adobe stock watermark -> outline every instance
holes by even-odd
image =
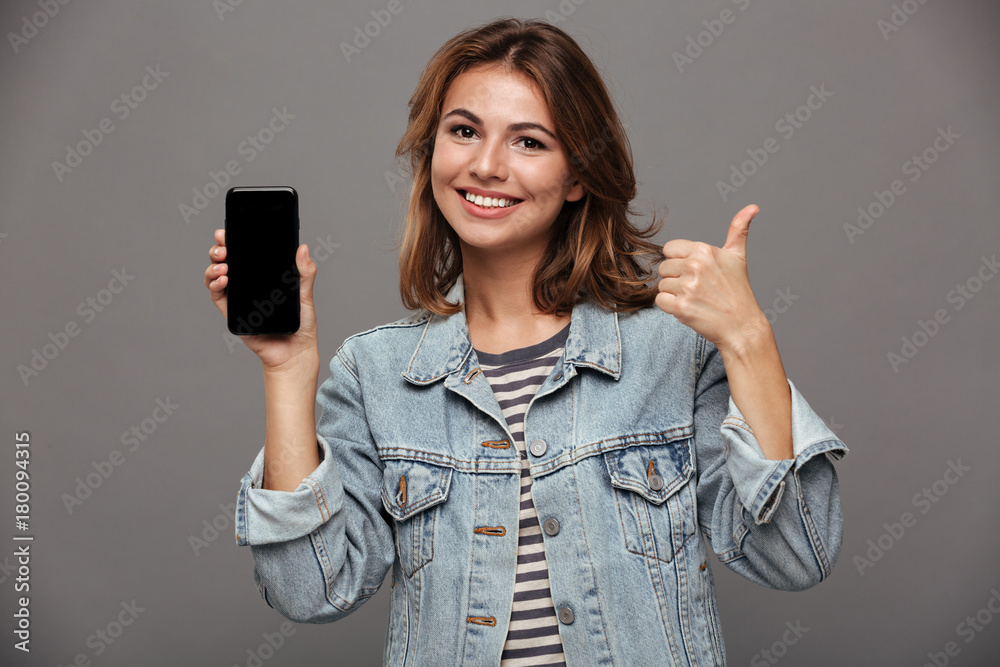
[[[905,183],[898,178],[890,183],[888,190],[874,192],[875,200],[864,206],[858,206],[856,224],[844,223],[843,228],[849,242],[854,245],[856,237],[861,235],[871,227],[875,221],[881,218],[888,210],[907,190]],[[929,146],[918,155],[913,155],[901,165],[903,174],[910,176],[909,181],[916,182],[931,166],[937,162],[941,154],[947,151],[961,135],[954,133],[950,124],[946,129],[938,126],[937,135]]]
[[[221,511],[210,519],[203,520],[200,532],[189,534],[188,542],[195,556],[199,557],[204,550],[217,540],[222,532],[235,526],[236,502],[221,504],[217,505]]]
[[[373,20],[367,21],[363,26],[355,25],[353,39],[349,42],[341,41],[339,47],[347,62],[350,63],[352,58],[360,54],[366,48],[390,25],[394,16],[400,14],[405,7],[400,0],[389,0],[385,8],[369,10]],[[408,4],[413,0],[407,0]]]
[[[693,37],[689,35],[686,40],[686,46],[683,52],[677,51],[672,52],[672,58],[679,72],[683,73],[684,67],[690,65],[722,36],[726,25],[732,25],[735,21],[737,15],[731,10],[727,8],[722,10],[717,18],[703,20],[702,24],[705,28]],[[751,5],[751,0],[732,0],[733,4],[737,5],[741,12]]]
[[[209,170],[208,179],[202,188],[194,187],[190,206],[186,202],[179,203],[179,210],[185,224],[190,224],[192,218],[208,207],[211,201],[226,191],[233,177],[241,173],[243,167],[237,159],[230,159],[225,164],[225,168],[217,172]],[[287,113],[287,107],[283,106],[280,111],[277,107],[272,107],[272,115],[266,125],[250,135],[236,147],[236,153],[244,158],[244,163],[250,163],[271,144],[277,134],[283,131],[297,115]]]
[[[213,0],[212,5],[213,8],[216,12],[220,20],[223,21],[226,13],[232,12],[243,3],[243,0]]]
[[[965,645],[971,643],[992,621],[995,615],[1000,614],[1000,591],[995,587],[990,590],[991,595],[987,600],[984,606],[976,612],[974,616],[970,615],[957,624],[954,633],[964,638]],[[944,667],[949,664],[952,658],[958,656],[961,651],[961,646],[953,640],[945,643],[941,651],[931,651],[927,652],[928,660],[922,667]]]
[[[771,307],[762,309],[770,324],[774,324],[780,314],[787,312],[793,304],[801,296],[792,294],[790,286],[783,289],[775,289],[776,296],[771,305]]]
[[[283,286],[274,288],[266,298],[253,300],[253,310],[247,314],[246,320],[241,316],[237,317],[235,325],[238,333],[244,335],[253,335],[253,330],[261,327],[265,321],[279,311],[278,307],[290,300],[298,300],[299,278],[296,270],[288,269],[282,275],[281,279]]]
[[[118,467],[125,463],[125,457],[121,450],[116,449],[111,451],[106,459],[91,462],[92,472],[87,473],[84,477],[76,477],[76,486],[72,493],[62,493],[61,498],[68,515],[72,515],[74,511],[112,476]],[[154,402],[155,406],[150,416],[145,418],[122,433],[120,437],[121,444],[126,448],[128,453],[133,453],[146,443],[157,430],[180,406],[172,402],[168,396],[163,399],[156,398]]]
[[[391,193],[395,194],[397,186],[412,182],[412,175],[405,169],[403,165],[397,162],[396,166],[394,170],[384,170],[383,175],[385,182]],[[429,150],[427,144],[418,147],[413,151],[417,157],[418,162],[425,159]]]
[[[261,633],[264,640],[256,649],[248,648],[246,652],[248,656],[243,666],[236,664],[232,667],[262,667],[264,661],[269,660],[275,653],[279,649],[283,646],[287,638],[290,638],[295,632],[295,628],[291,622],[285,621],[279,627],[279,631],[271,633]]]
[[[852,560],[861,577],[905,536],[906,532],[917,524],[918,517],[908,511],[902,513],[897,521],[883,524],[884,531],[874,539],[867,540],[868,550],[862,555],[855,555]],[[963,465],[960,458],[948,461],[941,477],[922,489],[911,498],[912,506],[920,510],[920,514],[927,514],[948,492],[956,484],[973,468]]]
[[[919,10],[920,6],[926,4],[928,0],[903,0],[902,5],[892,4],[892,10],[888,20],[880,18],[876,21],[876,26],[880,31],[883,37],[884,41],[888,41],[890,36],[897,31],[908,22],[909,18]]]
[[[22,17],[19,32],[9,31],[7,36],[15,54],[44,28],[60,11],[60,7],[69,4],[70,0],[37,0],[36,4],[41,10]]]
[[[40,352],[38,348],[32,348],[29,362],[19,364],[16,369],[24,385],[28,386],[31,379],[38,377],[68,346],[71,340],[80,334],[82,330],[81,325],[75,320],[71,318],[57,333],[47,332],[48,342],[42,344]],[[115,269],[111,271],[112,277],[108,282],[107,287],[100,290],[93,296],[89,296],[78,304],[76,312],[82,319],[84,324],[90,324],[99,314],[105,310],[135,277],[127,273],[124,265],[121,270]]]
[[[788,620],[785,625],[787,628],[780,639],[774,642],[770,647],[763,649],[752,657],[750,662],[752,667],[764,667],[778,663],[780,659],[786,655],[789,647],[795,644],[808,632],[810,628],[802,626],[801,622],[798,618],[794,624]]]
[[[122,636],[126,628],[132,625],[145,608],[137,606],[136,600],[132,598],[131,602],[122,601],[119,605],[123,608],[106,626],[97,629],[86,639],[85,643],[88,648],[92,649],[94,657],[99,657]],[[76,655],[65,667],[90,667],[90,658],[87,653],[81,653]],[[59,667],[64,667],[60,662]]]
[[[730,195],[737,193],[759,169],[766,164],[770,156],[777,153],[782,148],[777,139],[770,137],[765,140],[760,148],[750,148],[745,151],[750,157],[737,166],[734,162],[730,167],[730,175],[728,181],[717,180],[716,186],[723,202],[727,201]],[[825,84],[821,84],[818,88],[814,85],[810,87],[810,93],[803,104],[778,119],[774,124],[775,131],[781,135],[785,141],[790,140],[812,117],[814,113],[822,108],[833,94],[825,88]]]
[[[58,182],[63,182],[65,176],[81,165],[84,159],[92,153],[116,127],[111,117],[103,117],[93,129],[87,127],[82,130],[83,138],[74,145],[66,145],[64,163],[54,159],[51,165]],[[161,70],[159,65],[145,67],[146,73],[139,83],[117,97],[110,103],[110,110],[120,122],[126,120],[147,97],[149,93],[156,89],[170,73]]]
[[[894,373],[898,373],[900,368],[911,361],[940,331],[943,326],[952,320],[947,308],[938,308],[928,320],[918,319],[917,327],[911,335],[901,337],[902,343],[898,351],[889,351],[887,355],[888,361]],[[971,276],[948,291],[944,298],[946,302],[953,305],[955,313],[962,310],[1000,270],[1000,264],[995,253],[990,259],[982,255],[979,267]]]

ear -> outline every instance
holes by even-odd
[[[566,201],[578,201],[584,196],[585,192],[583,186],[580,182],[575,180],[566,195]]]

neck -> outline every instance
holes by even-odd
[[[487,261],[477,261],[464,252],[463,257],[463,271],[465,314],[473,346],[485,352],[503,351],[540,342],[553,335],[569,322],[571,314],[554,315],[541,313],[535,305],[532,296],[532,277],[537,257],[527,257],[523,254],[514,257],[498,258],[494,255]]]

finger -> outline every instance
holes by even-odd
[[[681,258],[688,257],[698,242],[684,239],[674,239],[665,243],[662,249],[664,256],[671,258]]]
[[[227,254],[227,249],[224,245],[220,245],[216,244],[211,247],[209,252],[210,258],[213,262],[221,262],[225,261]]]
[[[214,233],[214,237],[218,244],[225,245],[225,229],[216,229]]]
[[[228,265],[224,263],[217,263],[209,266],[206,270],[204,280],[206,287],[213,290],[219,286],[217,282],[220,277],[225,277],[228,271]],[[226,280],[222,284],[224,287]],[[213,287],[213,283],[215,283],[215,287]]]
[[[683,273],[684,260],[677,258],[669,258],[659,263],[657,269],[658,273],[662,278],[673,277],[680,277]]]
[[[676,277],[672,277],[668,278],[663,278],[658,282],[657,287],[659,293],[666,293],[676,297],[681,295],[685,289],[682,284],[680,278]]]
[[[209,286],[212,296],[213,301],[225,300],[226,296],[225,288],[228,284],[228,275],[223,275],[210,282]]]
[[[228,284],[228,276],[223,274],[210,281],[206,276],[207,285],[210,291],[211,299],[223,316],[227,316],[227,293],[226,288]]]
[[[665,312],[676,317],[676,296],[667,292],[659,292],[656,296],[654,300],[655,305]]]

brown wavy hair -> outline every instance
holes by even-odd
[[[645,231],[634,228],[628,217],[637,215],[630,205],[637,192],[630,144],[602,78],[588,56],[568,34],[544,20],[503,18],[463,31],[445,43],[428,62],[411,97],[407,128],[396,149],[396,159],[405,158],[413,178],[399,258],[400,294],[407,309],[424,308],[443,316],[459,312],[464,304],[449,302],[445,297],[463,270],[459,239],[437,206],[431,187],[431,158],[446,91],[455,77],[478,65],[498,64],[535,82],[550,110],[558,139],[568,151],[570,167],[564,178],[581,182],[586,193],[579,201],[566,201],[554,224],[551,240],[533,277],[533,301],[542,313],[559,315],[589,297],[607,309],[625,313],[653,304],[658,289],[647,282],[657,274],[652,264],[663,260],[662,246],[647,240],[659,231],[654,208],[653,219]]]

